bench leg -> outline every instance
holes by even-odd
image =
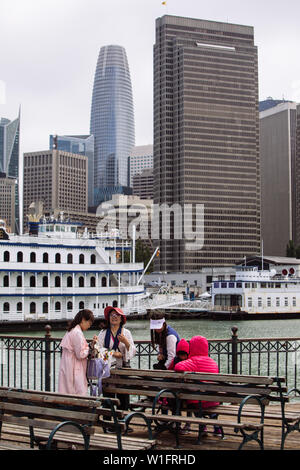
[[[300,422],[298,422],[293,425],[289,425],[288,423],[283,423],[282,425],[282,429],[281,446],[281,450],[284,450],[284,447],[285,441],[287,437],[290,432],[296,431],[300,432]]]
[[[253,440],[257,442],[258,442],[259,445],[261,450],[264,450],[263,439],[263,430],[252,432],[254,433],[248,434],[243,430],[240,430],[242,435],[243,436],[243,440],[238,449],[239,450],[241,450],[244,445],[249,442]],[[235,432],[238,432],[239,430],[235,430]],[[261,437],[259,439],[259,435],[260,433]]]

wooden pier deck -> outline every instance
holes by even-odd
[[[239,445],[242,441],[241,436],[232,432],[226,432],[225,439],[215,436],[210,432],[203,439],[200,445],[196,445],[197,429],[195,426],[189,434],[180,436],[180,451],[188,450],[192,451],[230,451],[237,450]],[[12,431],[12,427],[4,423],[2,429],[2,438],[0,442],[0,450],[10,449],[17,450],[30,450],[29,441],[29,429],[27,435],[17,436]],[[280,422],[270,424],[266,419],[266,424],[264,432],[264,440],[265,450],[280,450],[281,434]],[[155,437],[157,444],[154,449],[157,451],[161,450],[166,451],[172,450],[176,453],[175,442],[175,436],[165,430],[164,432]],[[289,434],[285,442],[285,450],[300,450],[300,434],[297,430]],[[133,425],[133,421],[130,426],[133,428],[133,432],[129,434],[129,437],[134,437],[147,438],[146,426]],[[243,449],[249,451],[253,450],[258,451],[260,446],[255,442],[250,442],[245,445]],[[287,405],[287,409],[296,410],[300,410],[300,402]],[[74,450],[81,450],[79,446]],[[212,432],[212,429],[207,430]]]

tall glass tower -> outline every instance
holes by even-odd
[[[4,175],[9,178],[13,178],[16,180],[15,197],[15,224],[14,231],[19,234],[20,228],[20,216],[21,218],[19,201],[20,193],[20,184],[19,157],[19,144],[20,122],[20,111],[18,116],[14,121],[4,118],[0,118],[0,172],[4,177]]]
[[[95,74],[91,109],[90,134],[94,135],[95,141],[94,168],[94,203],[98,206],[102,201],[111,199],[113,193],[130,194],[128,178],[128,157],[135,144],[135,133],[132,88],[129,67],[125,49],[117,44],[101,47],[99,54]]]

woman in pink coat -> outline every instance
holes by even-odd
[[[68,331],[63,338],[61,343],[62,351],[58,382],[58,393],[77,395],[87,395],[88,391],[88,385],[86,376],[87,360],[90,348],[84,336],[83,332],[90,328],[94,320],[94,314],[89,310],[85,309],[78,312],[68,328]],[[95,335],[92,342],[94,342],[98,339]]]

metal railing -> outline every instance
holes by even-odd
[[[237,334],[238,329],[233,327],[231,336],[228,340],[220,339],[209,340],[209,354],[217,362],[221,373],[282,376],[286,378],[288,388],[300,388],[299,368],[300,360],[300,338],[268,338],[240,339]],[[62,339],[51,337],[51,327],[46,325],[46,333],[44,337],[24,337],[0,336],[0,386],[4,386],[46,391],[57,391],[58,376],[61,353],[60,344]],[[131,363],[132,368],[151,369],[156,360],[157,352],[152,346],[150,341],[135,341],[137,352]]]

